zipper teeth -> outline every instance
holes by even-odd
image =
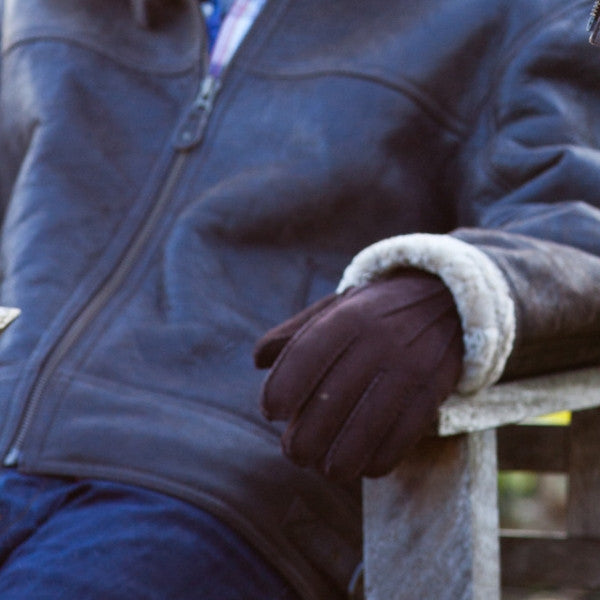
[[[28,403],[16,436],[5,460],[5,464],[11,464],[18,455],[37,409],[38,404],[52,375],[68,351],[79,338],[90,322],[96,317],[113,294],[121,285],[130,273],[142,251],[149,236],[156,225],[170,197],[186,159],[186,155],[179,153],[176,157],[170,169],[166,180],[149,215],[136,235],[132,244],[115,270],[100,288],[98,292],[73,322],[64,336],[54,348],[46,362],[41,368],[40,373],[29,395]]]
[[[590,12],[590,15],[588,20],[587,29],[589,31],[594,27],[600,16],[600,0],[595,0],[595,1]]]
[[[13,441],[4,460],[4,466],[11,466],[17,463],[22,446],[37,410],[38,405],[52,375],[62,360],[90,323],[101,311],[105,304],[131,271],[144,247],[149,235],[158,221],[169,199],[188,156],[186,152],[179,151],[168,173],[167,178],[148,217],[134,237],[133,243],[125,253],[122,261],[100,288],[98,292],[75,319],[62,338],[51,351],[46,361],[41,367],[37,378],[29,394],[25,410]],[[237,49],[227,67],[216,80],[221,83],[226,72],[237,57],[241,48],[256,29],[257,22],[266,12],[267,5],[274,4],[270,0],[266,0],[265,5]],[[201,56],[204,75],[200,83],[200,92],[209,74],[208,54],[205,35]],[[212,95],[213,100],[220,87],[220,83]]]
[[[91,322],[100,312],[113,293],[127,277],[144,247],[148,237],[161,216],[174,188],[187,157],[185,153],[177,152],[169,170],[166,179],[148,216],[135,236],[132,243],[115,270],[100,287],[98,291],[71,324],[64,335],[50,352],[46,362],[42,364],[37,378],[28,396],[23,415],[15,436],[4,459],[4,466],[14,466],[18,461],[21,449],[37,410],[38,405],[52,375],[66,354]],[[203,36],[200,56],[204,74],[208,69],[206,36]],[[197,6],[198,16],[201,7]]]

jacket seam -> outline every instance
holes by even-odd
[[[71,477],[84,478],[112,479],[126,484],[147,487],[162,492],[166,488],[176,493],[178,497],[185,499],[211,512],[251,543],[255,545],[264,556],[290,579],[290,583],[302,596],[303,600],[319,600],[314,594],[310,580],[296,568],[293,561],[285,559],[274,544],[267,541],[267,537],[255,528],[251,522],[243,516],[243,512],[213,494],[198,490],[189,493],[190,486],[178,483],[173,480],[158,476],[151,471],[130,468],[115,465],[101,466],[70,460],[41,459],[37,461],[35,467],[24,465],[21,471],[25,473],[38,474],[48,474]],[[150,485],[149,481],[155,482],[154,486]]]
[[[445,129],[462,139],[467,138],[469,129],[466,122],[444,110],[440,107],[433,97],[423,92],[419,87],[406,78],[399,81],[394,81],[383,76],[346,69],[321,69],[308,72],[286,73],[272,73],[264,69],[254,68],[245,68],[244,72],[264,79],[293,81],[295,80],[312,79],[328,77],[351,78],[370,82],[384,87],[411,99],[415,104],[419,106],[432,118]]]
[[[186,66],[175,69],[163,69],[144,66],[142,62],[134,59],[130,60],[123,59],[116,54],[106,51],[100,43],[90,38],[90,42],[84,42],[75,38],[68,37],[56,34],[36,34],[14,42],[2,49],[1,55],[6,58],[17,49],[22,46],[26,46],[40,42],[57,42],[84,50],[102,57],[122,66],[130,69],[138,73],[176,78],[189,73],[195,69],[197,65],[197,60],[192,58]]]
[[[490,138],[495,136],[500,129],[497,117],[497,98],[499,89],[508,69],[522,52],[529,41],[530,37],[557,20],[577,7],[589,4],[589,0],[577,0],[566,5],[562,6],[551,13],[543,20],[535,21],[526,26],[514,36],[507,59],[499,62],[494,71],[489,91],[482,100],[476,116],[472,121],[471,136],[483,119],[488,125],[491,132]],[[484,166],[485,172],[499,189],[506,193],[516,190],[518,186],[508,181],[493,165],[489,152],[485,151]]]
[[[267,434],[269,439],[279,439],[280,434],[266,423],[263,424],[260,420],[253,421],[243,417],[217,403],[205,400],[196,395],[188,396],[172,390],[162,390],[151,386],[144,387],[110,378],[97,376],[84,373],[76,369],[60,368],[56,371],[58,378],[63,379],[61,386],[67,388],[75,383],[79,383],[93,388],[100,391],[104,389],[118,393],[123,391],[129,395],[144,393],[149,393],[153,396],[171,398],[196,409],[201,406],[223,415],[227,420],[242,425],[251,425],[252,431],[257,429]]]
[[[275,438],[279,443],[280,433],[266,424],[261,424],[257,426],[255,422],[239,416],[232,411],[224,410],[222,406],[203,401],[202,405],[212,417],[220,415],[235,417],[227,419],[227,423],[249,432],[256,437],[270,444]],[[52,423],[63,408],[63,394],[58,394],[59,400],[54,404],[52,413],[47,420],[43,438],[38,440],[32,447],[35,454],[39,456],[43,455],[47,448],[48,435],[52,427]],[[91,383],[84,380],[87,378],[98,379],[88,375],[83,375],[80,371],[74,374],[64,369],[58,373],[58,377],[64,379],[56,384],[63,388],[75,382]],[[193,407],[198,409],[198,402],[186,397],[174,394],[162,394],[154,393],[150,390],[153,395],[158,396],[175,398]],[[146,390],[111,380],[104,380],[138,393]],[[349,492],[337,490],[338,495],[343,495],[348,501],[350,497]],[[154,477],[161,478],[151,471],[147,471],[137,468],[135,472],[146,472]],[[310,475],[312,479],[320,479],[321,475],[315,472]],[[47,462],[52,459],[41,458],[40,460]],[[115,427],[118,427],[118,421],[115,421]],[[162,477],[163,481],[172,481],[166,479]],[[127,468],[121,465],[120,469]]]
[[[591,336],[584,333],[572,333],[574,334],[563,335],[559,338],[557,338],[550,336],[541,337],[532,342],[519,345],[518,351],[528,352],[534,350],[547,351],[552,348],[563,348],[564,344],[572,344],[576,347],[580,347],[582,342],[588,342]]]

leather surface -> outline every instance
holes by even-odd
[[[598,360],[600,264],[600,121],[598,54],[584,39],[588,3],[557,0],[372,0],[369,12],[357,0],[270,1],[225,78],[201,145],[180,156],[170,146],[174,130],[201,84],[204,34],[195,2],[174,3],[151,28],[139,26],[128,0],[4,1],[0,103],[0,185],[3,213],[0,304],[22,308],[22,316],[0,336],[0,449],[10,448],[32,397],[37,399],[24,431],[20,467],[26,471],[113,478],[145,485],[198,502],[244,534],[281,569],[306,599],[343,597],[343,580],[360,555],[360,499],[357,485],[337,486],[285,461],[279,449],[280,428],[263,420],[257,407],[262,375],[252,365],[252,345],[266,330],[332,290],[354,253],[381,238],[410,232],[453,233],[481,248],[499,265],[510,284],[518,310],[517,341],[508,375],[575,366]],[[147,236],[140,235],[160,198],[166,199]],[[342,558],[335,568],[324,559],[334,554]]]

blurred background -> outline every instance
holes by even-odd
[[[520,530],[554,532],[566,531],[566,508],[568,489],[568,481],[565,474],[543,474],[525,471],[504,471],[499,473],[498,480],[500,528],[506,530]],[[507,588],[503,590],[502,600],[600,600],[600,591],[590,592],[579,590],[524,590]],[[569,425],[571,416],[569,412],[562,412],[533,420],[527,424],[553,425],[558,427]]]

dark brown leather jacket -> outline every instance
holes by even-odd
[[[3,214],[0,303],[23,311],[0,338],[0,446],[6,465],[29,472],[109,478],[143,485],[185,498],[220,516],[264,553],[308,600],[341,598],[360,555],[360,508],[358,486],[339,486],[287,462],[280,456],[278,426],[263,421],[256,406],[262,375],[252,367],[252,344],[268,328],[334,288],[356,252],[370,247],[347,273],[344,285],[361,281],[401,262],[440,272],[456,296],[464,323],[467,352],[461,390],[469,391],[507,377],[590,364],[600,360],[600,52],[585,41],[588,0],[270,0],[216,90],[194,104],[206,67],[204,25],[195,0],[174,2],[142,28],[125,0],[5,0],[3,6],[0,117],[0,186]]]

